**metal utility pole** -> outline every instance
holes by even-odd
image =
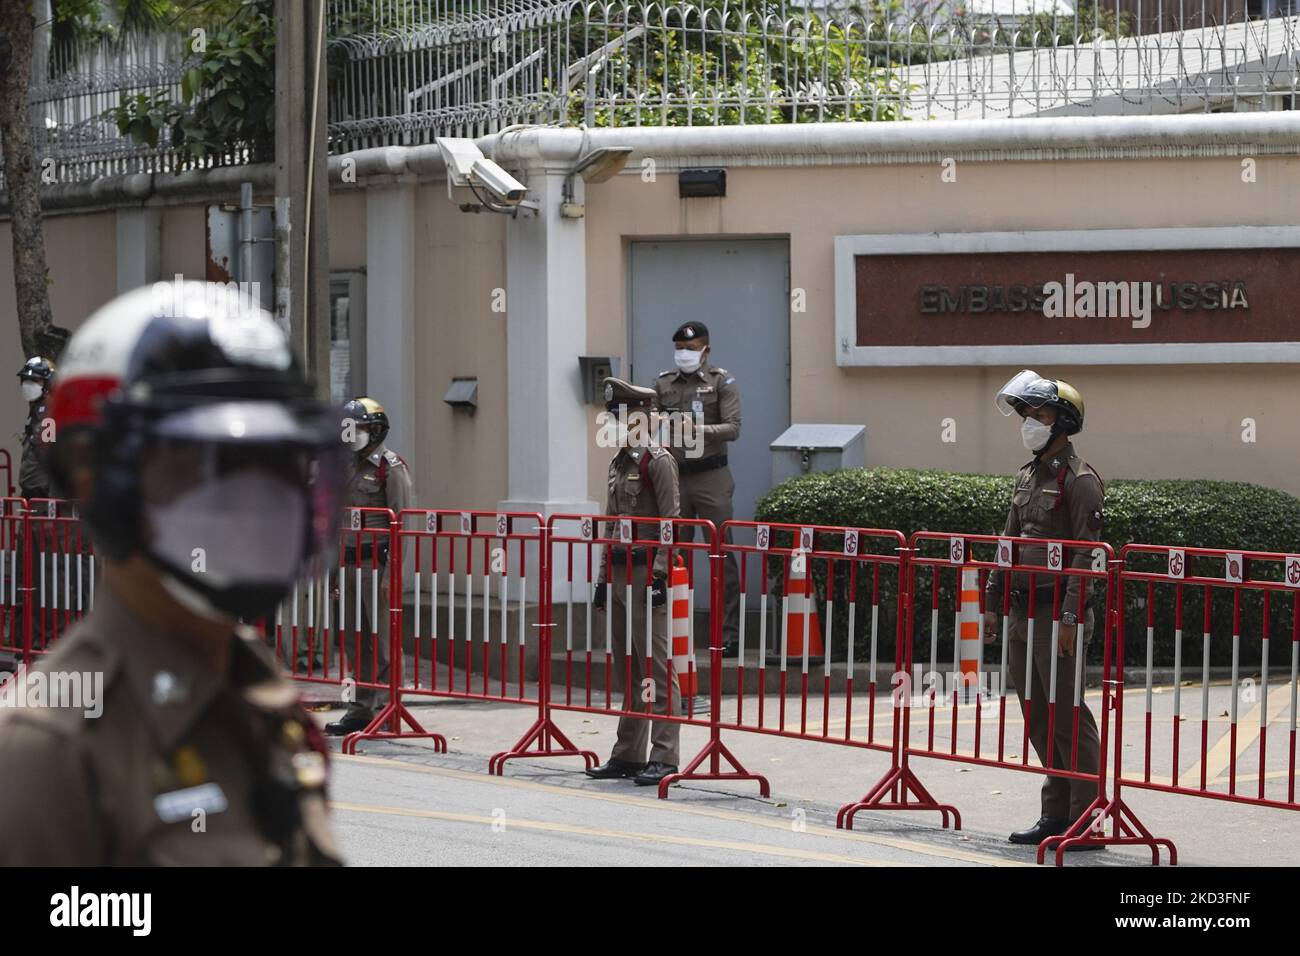
[[[328,203],[325,0],[275,0],[276,40],[275,230],[277,242],[275,308],[277,317],[322,393],[328,391],[330,332],[328,263]]]

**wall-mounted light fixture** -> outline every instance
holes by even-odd
[[[444,401],[453,408],[467,411],[471,413],[477,409],[477,401],[478,379],[474,377],[458,377],[453,379],[450,386],[444,396]]]
[[[726,197],[726,169],[687,169],[679,172],[679,198]]]

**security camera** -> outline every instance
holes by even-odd
[[[535,204],[524,200],[528,188],[508,173],[494,161],[485,157],[473,140],[460,138],[437,138],[437,143],[447,170],[449,199],[453,187],[470,188],[479,199],[480,207],[497,212],[511,212],[517,207],[537,208]],[[488,195],[483,195],[479,190],[485,190]]]
[[[512,204],[518,204],[524,197],[527,190],[525,186],[507,173],[504,169],[490,159],[483,158],[474,162],[471,171],[471,178],[485,186],[501,201]]]

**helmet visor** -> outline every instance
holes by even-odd
[[[313,438],[320,425],[278,406],[283,418],[225,412],[203,422],[202,437],[180,437],[196,424],[193,412],[218,410],[218,405],[170,416],[157,423],[152,444],[142,454],[140,479],[144,551],[159,565],[205,596],[212,605],[231,613],[252,616],[258,609],[250,604],[274,603],[293,585],[307,563],[332,541],[339,512],[342,483],[339,442],[328,428],[322,441]],[[237,437],[227,430],[225,440],[214,440],[208,427],[242,422],[245,432]],[[280,432],[280,440],[266,440],[271,432]]]
[[[1015,413],[1022,413],[1022,407],[1037,408],[1056,398],[1056,388],[1054,383],[1042,377],[1036,372],[1026,369],[1013,376],[999,391],[995,399],[995,406],[1005,417]]]

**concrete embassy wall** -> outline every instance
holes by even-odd
[[[639,158],[623,174],[585,189],[586,341],[563,346],[575,380],[578,354],[627,356],[627,263],[629,242],[638,238],[782,237],[790,242],[791,285],[804,293],[807,311],[791,313],[791,421],[865,423],[868,464],[995,472],[1010,472],[1025,460],[1016,422],[997,415],[991,404],[994,390],[1020,367],[850,368],[836,365],[834,240],[844,234],[1277,226],[1300,224],[1300,158],[1261,154],[1255,184],[1242,183],[1239,157],[958,163],[956,182],[942,183],[938,164],[760,166],[729,163],[727,198],[679,200],[675,166],[663,161],[654,182],[642,179]],[[528,436],[508,436],[507,317],[498,308],[506,288],[506,216],[465,214],[447,199],[445,184],[422,166],[418,175],[335,188],[331,196],[330,268],[368,274],[367,303],[394,303],[400,315],[366,309],[371,341],[396,344],[368,355],[369,391],[387,401],[389,383],[408,383],[394,401],[404,406],[400,452],[413,464],[418,502],[440,507],[492,509],[506,497],[509,456],[536,454]],[[1300,494],[1297,368],[1289,364],[1114,366],[1066,364],[1038,369],[1076,384],[1088,402],[1088,427],[1078,447],[1107,478],[1173,476],[1247,480]],[[45,220],[55,320],[73,328],[117,291],[115,261],[135,252],[116,248],[115,209],[51,214]],[[158,277],[203,276],[204,200],[174,198],[159,210]],[[0,221],[0,340],[13,372],[20,366],[7,221]],[[589,499],[604,503],[609,450],[595,447],[595,408],[591,407],[586,485]],[[24,410],[13,378],[0,393],[0,436],[15,451]],[[453,376],[478,377],[478,413],[455,412],[441,400]],[[764,386],[722,354],[748,394]],[[1255,421],[1257,442],[1242,443],[1243,418]],[[742,441],[767,444],[773,437],[746,428]],[[945,419],[953,419],[956,442],[940,440]],[[670,329],[664,328],[663,368],[671,363]],[[374,256],[404,256],[400,270]],[[410,287],[387,288],[394,274]]]
[[[1254,184],[1243,183],[1239,158],[1091,161],[961,162],[953,183],[943,183],[938,165],[728,169],[726,198],[680,200],[674,171],[661,170],[653,183],[632,171],[587,191],[589,348],[595,353],[625,354],[627,243],[632,238],[789,236],[792,288],[805,290],[807,312],[791,314],[791,421],[866,424],[868,464],[984,472],[1010,472],[1026,460],[1016,421],[1002,418],[991,405],[995,390],[1021,367],[843,368],[836,365],[833,241],[836,236],[857,234],[1221,226],[1291,226],[1300,220],[1300,158],[1262,155]],[[1065,364],[1037,370],[1072,382],[1086,397],[1088,427],[1078,446],[1105,477],[1197,477],[1253,481],[1300,495],[1300,471],[1293,466],[1300,439],[1300,370],[1291,365],[1102,366]],[[593,450],[589,471],[592,494],[603,493],[608,452]],[[761,387],[720,353],[715,360],[733,369],[746,392]],[[1256,421],[1257,442],[1241,442],[1245,418]],[[940,440],[944,419],[955,420],[956,442]],[[742,440],[769,442],[773,437],[746,431]]]
[[[112,211],[69,217],[50,217],[45,220],[45,237],[49,275],[51,306],[56,323],[75,329],[96,308],[114,296],[116,286],[115,215]],[[28,407],[21,399],[16,373],[26,358],[21,352],[13,285],[11,231],[9,221],[0,221],[0,357],[0,443],[13,455],[16,486],[20,436]]]

